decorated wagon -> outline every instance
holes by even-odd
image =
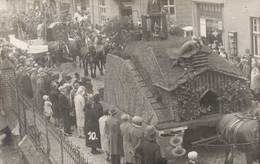
[[[179,38],[176,38],[163,41],[136,41],[128,44],[120,57],[112,54],[107,56],[104,96],[104,103],[117,108],[123,113],[126,113],[132,116],[138,115],[143,117],[145,124],[154,124],[160,133],[159,141],[167,158],[171,159],[185,154],[185,149],[189,149],[194,144],[212,139],[216,136],[216,124],[223,114],[243,111],[247,109],[251,102],[251,95],[247,81],[236,68],[225,59],[213,53],[206,47],[202,46],[198,48],[193,47],[193,41],[185,41]],[[121,57],[126,55],[126,59]]]

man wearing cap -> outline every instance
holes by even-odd
[[[139,163],[137,164],[161,164],[162,159],[161,155],[160,146],[156,141],[157,133],[154,127],[152,126],[147,126],[145,129],[145,136],[144,140],[136,149],[135,154],[138,158],[139,159]]]
[[[142,125],[143,120],[142,117],[138,116],[134,116],[132,120],[132,128],[130,128],[130,146],[131,144],[130,148],[131,156],[132,154],[133,163],[136,164],[138,163],[138,159],[135,158],[135,151],[138,145],[140,145],[144,138],[144,129]]]
[[[130,141],[130,131],[129,131],[132,126],[130,122],[130,116],[126,114],[124,114],[121,116],[121,120],[123,121],[120,126],[121,133],[123,137],[123,141],[124,155],[124,164],[132,164],[132,161],[130,149],[131,148]]]
[[[120,121],[116,116],[118,112],[116,109],[113,109],[110,111],[111,115],[107,120],[105,126],[105,130],[109,137],[110,146],[111,160],[111,164],[120,164],[121,156],[123,156],[123,139],[121,135],[120,128]]]
[[[198,159],[198,153],[196,151],[192,151],[188,153],[188,159],[187,164],[201,164]]]

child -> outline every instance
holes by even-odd
[[[51,118],[53,114],[52,105],[52,103],[51,103],[48,95],[44,95],[43,97],[44,103],[44,114],[47,120],[50,121]]]

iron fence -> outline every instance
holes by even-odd
[[[20,127],[20,135],[27,135],[31,138],[35,145],[38,151],[42,152],[50,164],[88,164],[88,159],[84,157],[84,156],[79,150],[79,148],[72,144],[65,136],[63,131],[57,128],[44,117],[39,111],[32,101],[28,99],[25,95],[23,95],[20,89],[15,86],[17,85],[10,84],[11,91],[16,93],[16,97],[17,103],[14,111],[18,119]]]

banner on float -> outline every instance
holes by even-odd
[[[9,35],[10,43],[14,45],[15,47],[20,49],[23,50],[28,50],[29,46],[26,42],[23,41],[16,38],[15,39],[15,35]]]
[[[27,53],[31,54],[35,54],[44,53],[48,52],[48,45],[30,45],[28,50]]]

